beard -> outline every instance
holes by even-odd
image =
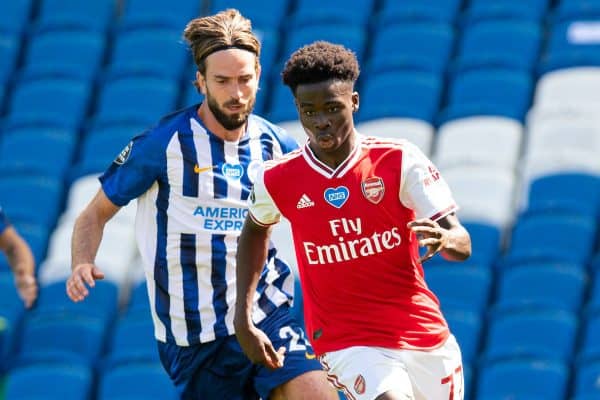
[[[224,112],[214,98],[207,91],[206,96],[207,105],[218,122],[227,130],[232,130],[242,127],[247,121],[249,116],[252,112],[255,104],[255,96],[247,104],[246,108],[235,114],[229,115]],[[238,101],[231,101],[224,103],[223,107],[226,107],[230,105],[238,105]]]

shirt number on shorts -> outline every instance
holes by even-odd
[[[280,338],[285,339],[290,339],[289,351],[305,351],[307,347],[303,344],[299,343],[299,341],[304,339],[302,335],[299,334],[295,331],[289,326],[285,326],[280,329],[279,334]]]
[[[449,400],[454,400],[455,398],[454,396],[456,384],[460,385],[457,391],[459,395],[457,398],[461,400],[462,396],[461,393],[463,389],[461,384],[462,382],[462,367],[460,364],[454,371],[453,373],[441,379],[441,384],[450,384],[449,396]]]

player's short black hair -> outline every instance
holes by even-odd
[[[359,75],[359,66],[355,53],[343,46],[324,41],[316,41],[299,49],[292,54],[286,63],[282,73],[283,83],[289,87],[294,94],[298,85],[316,83],[331,80],[337,80],[355,83]]]

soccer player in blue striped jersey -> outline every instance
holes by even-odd
[[[0,249],[6,256],[15,278],[15,283],[19,297],[22,299],[26,307],[30,308],[36,300],[38,292],[37,282],[35,276],[35,261],[31,250],[28,244],[9,221],[1,206],[0,208]]]
[[[267,354],[264,365],[253,365],[243,353],[235,337],[233,321],[236,292],[236,263],[237,241],[247,212],[246,203],[257,168],[263,161],[279,157],[296,148],[297,144],[278,127],[252,113],[260,74],[260,44],[251,28],[251,23],[236,10],[230,9],[214,15],[195,19],[189,22],[184,32],[198,68],[195,84],[205,97],[203,102],[164,117],[154,126],[132,140],[100,178],[101,189],[75,222],[72,243],[72,273],[67,282],[67,293],[73,301],[82,301],[103,273],[94,262],[105,224],[123,206],[135,198],[138,203],[136,226],[138,247],[144,262],[151,309],[161,361],[177,388],[182,399],[313,399],[336,400],[337,396],[313,354],[302,330],[289,311],[293,295],[293,278],[290,267],[276,257],[276,250],[270,245],[253,303],[252,322],[273,341],[276,349]]]

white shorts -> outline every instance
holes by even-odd
[[[321,356],[320,360],[331,382],[344,393],[348,400],[373,400],[388,390],[408,400],[462,400],[464,396],[464,382],[460,349],[452,334],[442,346],[430,351],[406,350],[358,346],[327,353]]]

